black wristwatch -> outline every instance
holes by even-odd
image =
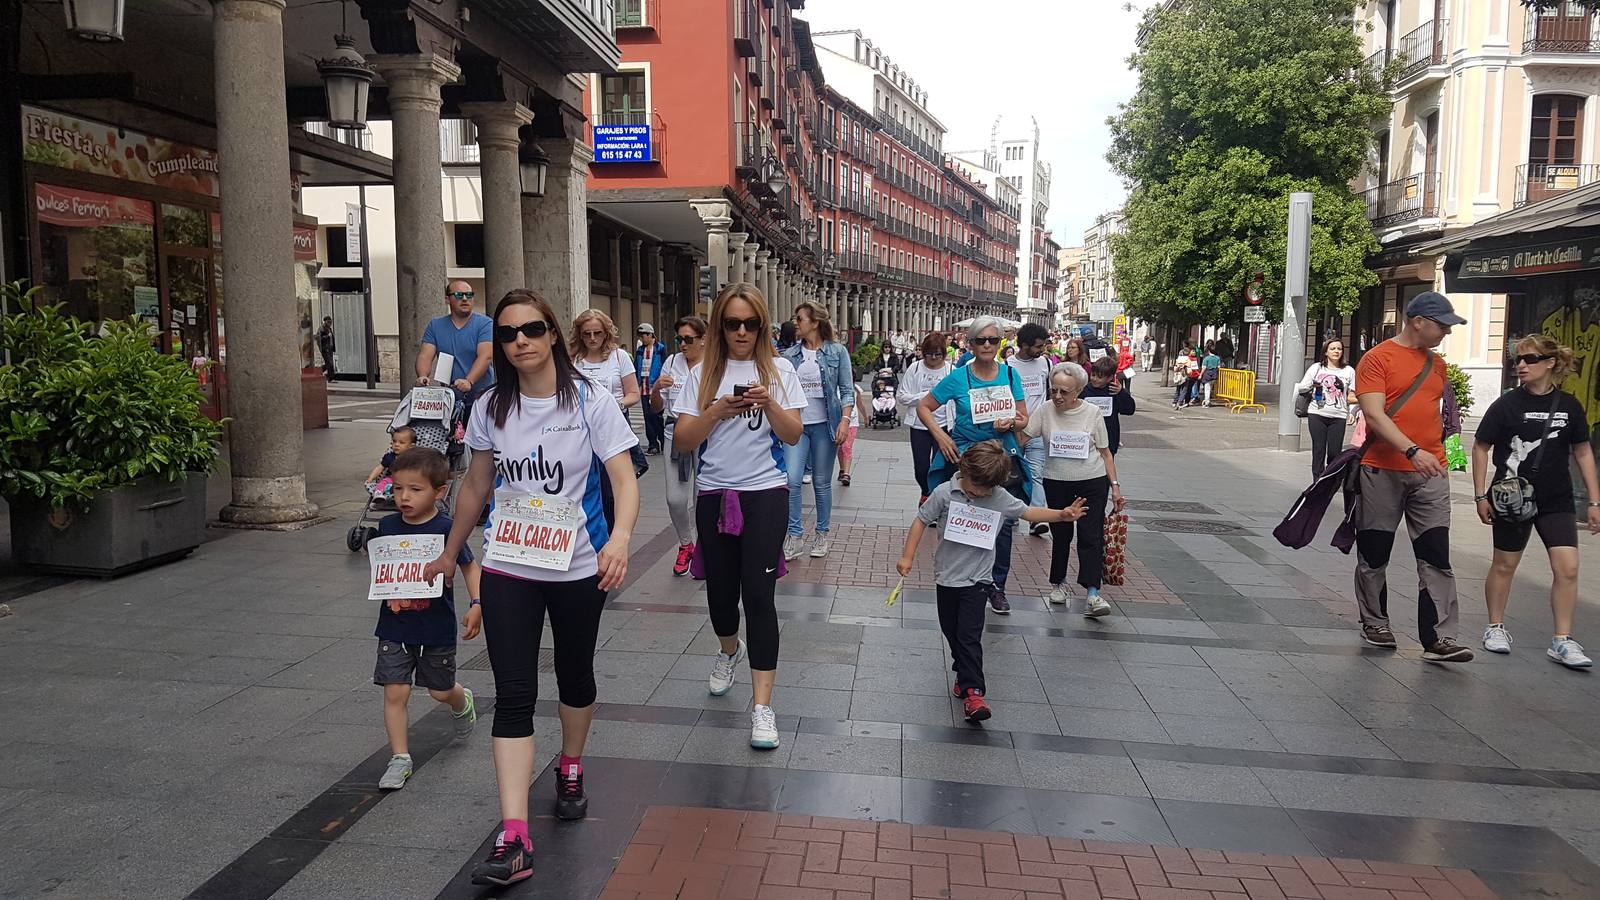
[[[1407,460],[1412,460],[1421,449],[1418,445],[1413,444],[1410,448],[1405,451],[1404,454]]]

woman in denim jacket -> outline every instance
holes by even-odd
[[[816,527],[808,555],[814,558],[826,557],[831,513],[832,481],[838,446],[848,434],[848,421],[844,413],[855,400],[851,363],[847,350],[833,339],[833,327],[826,307],[811,301],[798,303],[794,317],[797,341],[780,354],[798,371],[808,405],[802,412],[803,431],[798,443],[785,447],[789,497],[787,533],[784,543],[784,558],[791,561],[806,551],[802,514],[802,480],[809,463],[816,506]]]

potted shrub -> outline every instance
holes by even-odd
[[[185,556],[205,539],[205,477],[215,465],[221,426],[201,413],[198,380],[184,359],[159,352],[146,325],[112,320],[99,325],[68,316],[59,305],[36,304],[34,294],[15,283],[3,287],[6,308],[0,342],[10,361],[0,366],[0,492],[9,504],[13,558],[20,564],[49,571],[108,577]]]

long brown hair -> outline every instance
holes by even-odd
[[[805,300],[795,305],[796,315],[802,310],[807,312],[812,321],[816,323],[818,338],[824,342],[834,341],[834,331],[829,311],[822,305],[812,300]]]
[[[770,319],[767,305],[760,289],[753,284],[744,281],[727,284],[718,294],[713,304],[708,324],[706,343],[701,362],[701,381],[698,403],[701,410],[708,408],[716,399],[729,356],[726,332],[723,322],[727,306],[733,299],[743,299],[754,309],[761,322],[755,337],[753,357],[760,385],[770,390],[772,385],[779,383],[774,351],[770,337]]]
[[[597,319],[605,330],[606,338],[603,352],[608,355],[619,347],[620,334],[613,320],[604,312],[591,308],[578,313],[573,320],[568,355],[573,359],[581,359],[586,357],[588,351],[581,334],[584,323],[591,319]]]
[[[1574,357],[1572,348],[1562,345],[1552,337],[1542,334],[1529,334],[1517,340],[1513,348],[1513,355],[1529,353],[1554,357],[1554,365],[1551,372],[1551,380],[1552,386],[1559,388],[1570,372]]]
[[[543,297],[528,289],[518,288],[508,292],[495,307],[494,321],[497,328],[500,314],[510,306],[519,304],[535,307],[549,328],[550,364],[555,367],[556,398],[560,409],[575,408],[578,398],[577,382],[582,377],[573,363],[563,342],[558,320],[552,307]],[[511,362],[503,344],[496,338],[493,342],[492,366],[496,379],[487,408],[497,427],[503,428],[512,409],[520,410],[519,389],[519,372]]]

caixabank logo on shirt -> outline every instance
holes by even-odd
[[[542,489],[545,494],[560,495],[564,487],[564,468],[562,460],[548,456],[541,442],[526,458],[511,458],[498,449],[493,452],[496,471],[504,484],[514,484],[543,481]]]

